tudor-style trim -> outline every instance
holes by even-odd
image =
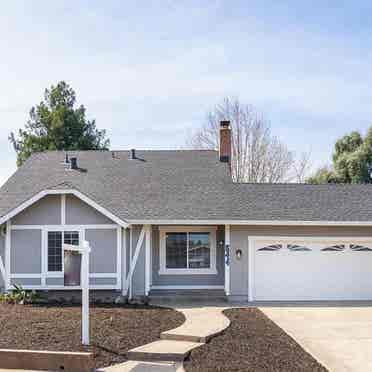
[[[117,274],[116,272],[117,283],[118,289],[122,289],[122,228],[120,225],[117,229],[117,257],[116,268]]]
[[[45,196],[50,195],[56,195],[71,194],[77,197],[119,225],[124,227],[128,227],[128,223],[125,221],[119,218],[97,203],[79,191],[74,189],[58,190],[50,190],[46,189],[46,190],[41,191],[12,210],[4,216],[0,218],[0,225],[7,221]]]
[[[36,274],[18,273],[11,273],[10,278],[41,278],[41,285],[33,286],[33,289],[56,289],[56,286],[52,285],[47,285],[47,279],[54,278],[64,278],[64,266],[61,272],[48,272],[48,231],[58,231],[62,232],[69,231],[77,231],[79,234],[79,241],[85,241],[85,231],[90,229],[97,230],[104,230],[104,229],[117,231],[117,273],[90,273],[90,278],[116,278],[116,285],[110,285],[105,287],[104,285],[95,285],[99,289],[113,289],[122,290],[122,285],[121,280],[122,270],[121,266],[122,246],[121,227],[117,225],[66,225],[11,225],[10,221],[7,223],[9,232],[20,230],[41,230],[42,237],[41,242],[41,273]],[[68,290],[75,289],[69,286],[60,286],[59,284],[58,288]],[[31,289],[31,286],[22,286],[26,289]],[[62,267],[64,263],[62,259]],[[8,287],[10,289],[10,281]]]
[[[151,229],[151,225],[146,225],[145,228],[145,235],[146,233],[145,240],[145,295],[148,296],[150,290],[151,280]]]
[[[182,220],[163,219],[155,220],[131,220],[129,219],[125,221],[130,224],[142,224],[165,225],[237,225],[245,225],[268,226],[338,226],[372,226],[372,221],[325,221],[289,220],[217,220],[190,220],[186,219]]]
[[[133,256],[133,228],[131,227],[129,227],[129,234],[130,232],[129,239],[130,243],[129,260],[129,270],[130,270],[132,262]],[[133,295],[132,286],[132,279],[130,276],[129,282],[127,281],[128,275],[130,273],[127,273],[125,288],[126,292],[128,295],[129,300],[131,300]],[[129,294],[128,292],[129,289]]]
[[[217,275],[216,260],[216,250],[217,240],[216,236],[217,226],[159,226],[159,241],[159,275]],[[188,268],[172,269],[166,268],[166,232],[183,232],[187,233],[192,232],[206,232],[210,233],[210,268]]]
[[[230,296],[230,276],[231,256],[231,242],[230,225],[225,225],[225,292],[226,296]]]
[[[127,274],[127,229],[125,228],[123,229],[122,238],[123,241],[122,246],[122,279],[121,277],[122,284],[121,282],[122,290],[122,295],[125,296],[126,294],[126,287],[125,289]]]
[[[9,218],[6,223],[6,228],[5,249],[5,261],[6,281],[5,286],[6,290],[9,290],[11,286],[10,276],[11,272],[11,251],[10,253],[11,247],[11,221]]]
[[[43,273],[12,273],[10,276],[12,279],[17,278],[42,278]],[[90,273],[89,276],[91,278],[116,278],[117,280],[117,273]],[[61,272],[50,272],[47,278],[63,278],[65,273]],[[67,289],[70,287],[66,287]]]
[[[22,279],[25,278],[29,278],[31,279],[36,278],[40,279],[42,278],[42,274],[40,273],[11,273],[10,276],[11,279],[18,278]]]
[[[66,224],[66,194],[61,194],[61,224],[64,225]]]
[[[50,285],[43,286],[39,285],[22,285],[22,288],[26,290],[64,290],[62,291],[71,290],[81,290],[81,286],[70,286]],[[89,285],[89,289],[92,290],[118,290],[117,285],[113,284],[111,285]]]
[[[45,228],[52,229],[73,230],[79,229],[83,227],[84,229],[91,230],[103,230],[101,229],[115,230],[119,227],[118,226],[117,224],[111,224],[91,225],[87,224],[89,225],[13,225],[11,226],[11,230],[40,230]]]
[[[254,271],[253,273],[254,267],[254,261],[253,263],[254,258],[253,249],[252,250],[253,242],[254,238],[249,236],[248,239],[248,252],[247,256],[248,262],[248,301],[253,301],[253,288],[254,288],[253,283]]]
[[[2,279],[3,277],[4,287],[6,284],[7,277],[6,272],[5,265],[4,265],[2,257],[0,255],[0,272]]]

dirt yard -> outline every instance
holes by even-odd
[[[92,346],[88,348],[81,347],[81,307],[61,306],[36,306],[10,305],[0,304],[0,348],[64,351],[91,351],[95,354],[96,367],[99,368],[126,361],[126,352],[130,349],[153,341],[159,338],[161,332],[177,327],[184,322],[184,316],[174,310],[147,306],[105,306],[95,306],[91,308],[91,328]]]

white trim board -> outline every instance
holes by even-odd
[[[48,285],[44,286],[40,285],[22,285],[22,288],[26,290],[59,290],[63,291],[74,290],[81,290],[81,286],[68,286]],[[89,289],[94,290],[121,290],[120,286],[112,285],[91,285],[90,284]]]
[[[5,265],[4,266],[2,258],[0,255],[0,273],[3,279],[4,285],[6,285],[7,278],[6,274]]]
[[[66,194],[61,194],[61,224],[64,225],[66,224]]]
[[[11,221],[9,218],[6,223],[6,228],[5,249],[5,262],[6,280],[5,287],[6,289],[10,289],[10,283],[11,263],[11,251],[10,253],[11,247]]]
[[[244,225],[267,226],[336,226],[372,226],[372,221],[323,221],[279,220],[185,220],[169,220],[165,219],[157,220],[129,220],[128,218],[127,223],[132,224],[142,224],[165,225],[236,225]]]
[[[42,198],[48,195],[56,195],[71,194],[77,197],[110,219],[119,225],[123,227],[128,227],[129,224],[125,221],[119,218],[97,203],[79,191],[74,189],[58,190],[50,190],[46,189],[38,193],[29,199],[24,202],[20,205],[12,210],[0,219],[0,225],[7,221]]]
[[[55,230],[62,230],[66,231],[83,229],[90,230],[101,230],[105,229],[110,230],[116,230],[119,226],[115,224],[107,224],[93,225],[87,224],[89,225],[13,225],[11,226],[11,230],[40,230],[44,229]]]
[[[224,289],[224,285],[158,285],[160,286],[154,285],[156,286],[151,286],[151,289],[156,290],[173,290],[192,289]]]

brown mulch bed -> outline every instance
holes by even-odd
[[[147,306],[93,306],[90,313],[92,346],[88,348],[81,347],[81,306],[29,306],[0,304],[0,348],[64,351],[92,351],[95,356],[96,367],[99,368],[126,361],[126,352],[132,348],[154,341],[159,338],[161,332],[180,326],[186,320],[182,314],[171,309],[159,308]]]
[[[281,372],[303,371],[320,372],[328,371],[309,354],[300,347],[295,341],[258,309],[254,308],[231,309],[224,312],[231,322],[231,326],[220,335],[212,339],[209,343],[194,350],[184,365],[187,372],[229,371],[256,372],[260,371]]]

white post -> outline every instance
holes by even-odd
[[[5,265],[6,275],[5,290],[10,290],[11,288],[11,252],[10,254],[11,246],[11,220],[8,220],[6,224],[5,253]]]
[[[87,241],[83,240],[82,246],[78,246],[66,244],[63,245],[63,250],[68,251],[72,251],[81,254],[81,262],[80,279],[80,283],[82,291],[82,344],[87,346],[90,344],[89,329],[89,256],[91,249]]]
[[[225,292],[226,296],[230,296],[230,270],[231,259],[230,238],[230,225],[225,225]]]
[[[132,274],[131,276],[133,261],[133,229],[134,228],[130,227],[130,254],[129,275],[128,273],[129,281],[127,287],[129,289],[128,294],[128,299],[131,300],[133,296],[132,295]]]
[[[6,274],[5,265],[4,266],[2,258],[0,255],[0,272],[2,279],[3,277],[4,287],[5,287],[7,282],[7,278]]]
[[[146,232],[145,243],[145,296],[149,296],[150,286],[151,264],[151,225],[145,225]]]
[[[89,257],[90,249],[88,241],[84,241],[83,245],[81,272],[82,299],[82,345],[90,345],[89,328]]]

